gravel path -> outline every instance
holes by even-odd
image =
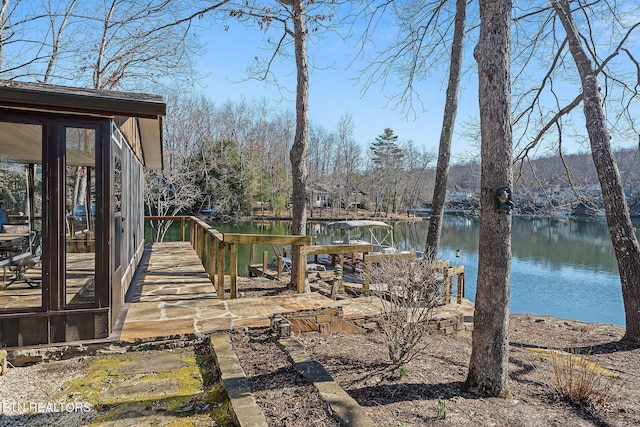
[[[29,426],[47,426],[56,425],[73,427],[84,425],[97,415],[97,411],[86,402],[79,400],[74,400],[73,396],[59,397],[63,384],[82,376],[84,370],[89,364],[90,358],[81,357],[72,359],[47,363],[42,363],[25,367],[10,367],[4,376],[0,376],[0,427]]]

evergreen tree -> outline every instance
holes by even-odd
[[[374,201],[376,205],[376,215],[383,207],[387,214],[391,206],[394,213],[396,212],[397,190],[400,178],[400,172],[403,168],[404,152],[397,142],[398,136],[393,134],[393,130],[389,128],[385,128],[382,134],[377,137],[374,143],[371,144],[370,149],[372,152],[372,161],[374,165],[374,171],[379,179],[374,184]]]

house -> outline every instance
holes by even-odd
[[[446,198],[447,202],[463,202],[471,200],[473,200],[473,193],[464,191],[457,191],[451,192],[447,191],[446,194]]]
[[[6,220],[0,232],[0,265],[4,276],[0,286],[0,347],[19,347],[107,339],[118,325],[126,293],[144,248],[144,207],[143,202],[144,168],[162,169],[162,119],[167,107],[160,96],[104,91],[8,81],[0,81],[0,186]]]
[[[306,191],[309,198],[309,206],[312,208],[325,208],[329,206],[329,202],[330,192],[323,186],[319,184],[313,184],[306,187]]]
[[[338,207],[337,202],[340,202],[340,208],[351,208],[354,204],[358,206],[367,199],[366,194],[355,186],[348,186],[340,184],[331,185],[319,184],[315,183],[307,186],[307,191],[309,207],[314,208]]]

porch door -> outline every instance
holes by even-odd
[[[65,161],[64,178],[65,204],[65,257],[64,306],[95,306],[96,302],[96,216],[97,212],[96,181],[96,160],[98,131],[94,128],[64,126]]]

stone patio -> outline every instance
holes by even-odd
[[[281,315],[293,320],[293,330],[322,330],[324,324],[326,331],[347,328],[346,332],[356,332],[349,324],[364,328],[380,312],[380,304],[377,298],[357,298],[335,301],[317,293],[220,300],[214,287],[196,253],[188,242],[154,243],[148,251],[134,280],[132,296],[125,306],[126,316],[117,337],[120,341],[131,342],[166,339],[181,336],[203,336],[219,331],[227,331],[232,329],[269,327],[274,316]],[[460,305],[454,303],[443,307],[436,314],[443,333],[451,333],[456,326],[473,314],[473,304],[466,300]],[[238,287],[241,292],[243,286],[250,286],[251,278],[239,278]]]

